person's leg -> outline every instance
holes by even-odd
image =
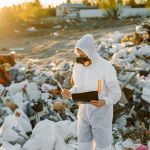
[[[96,146],[96,150],[111,150],[112,138],[112,115],[113,117],[112,112],[112,108],[105,107],[101,109],[98,109],[92,113],[91,117],[91,121],[93,137],[95,141]]]
[[[82,114],[82,116],[78,117],[78,125],[77,130],[78,128],[78,150],[93,150],[92,147],[93,141],[92,143],[93,137],[91,127],[91,125],[90,125],[88,120],[87,120],[85,115]]]

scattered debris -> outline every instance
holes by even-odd
[[[58,29],[63,28],[59,25],[53,27],[54,29]]]
[[[128,35],[120,33],[110,33],[106,36],[99,39],[98,44],[98,49],[99,55],[112,62],[117,71],[121,87],[123,91],[122,97],[124,104],[121,103],[122,100],[120,101],[121,105],[119,103],[115,105],[114,114],[114,126],[113,131],[115,150],[131,149],[135,149],[136,143],[140,143],[146,145],[147,145],[150,140],[149,132],[150,128],[150,121],[149,117],[150,113],[150,97],[149,93],[150,89],[150,57],[149,36],[147,36],[146,40],[142,37],[149,34],[149,29],[150,23],[145,25],[149,28],[145,28],[144,26],[136,27],[136,30],[145,31],[140,33],[136,32],[133,34],[128,34]],[[123,145],[126,143],[128,146]],[[127,140],[128,142],[123,141]],[[128,141],[130,138],[130,142]]]
[[[11,48],[8,50],[13,51],[22,51],[26,48]]]
[[[29,31],[27,32],[37,32],[38,31],[35,27],[31,27],[25,30]]]
[[[55,36],[59,36],[59,33],[58,32],[54,32],[53,35]]]
[[[26,64],[19,62],[15,63],[14,57],[9,63],[9,56],[2,57],[6,59],[1,59],[1,54],[0,57],[0,61],[1,67],[5,67],[6,70],[10,69],[9,80],[9,84],[5,84],[4,82],[0,82],[0,127],[1,125],[0,134],[1,138],[0,142],[1,148],[6,149],[28,150],[33,149],[37,150],[40,149],[45,150],[48,146],[49,149],[62,150],[77,150],[77,128],[76,130],[78,105],[74,103],[71,99],[63,99],[61,96],[61,87],[69,88],[72,86],[70,81],[71,81],[72,68],[74,63],[64,61],[60,63],[51,62],[45,65],[36,65],[30,61],[26,62]],[[126,36],[126,35],[117,31],[114,33],[110,33],[105,37],[99,39],[98,43],[98,51],[99,55],[111,61],[117,71],[118,79],[119,79],[123,95],[122,100],[114,106],[113,135],[113,143],[114,150],[148,150],[150,147],[150,118],[149,120],[150,112],[150,93],[149,95],[150,87],[150,48],[148,40],[143,40],[143,33],[145,36],[145,32],[149,33],[148,23],[146,27],[146,31],[144,26],[136,27],[136,32],[130,36]],[[55,32],[54,31],[53,36],[59,36],[59,33]],[[67,20],[68,24],[73,21]],[[36,28],[31,28],[31,31]],[[61,28],[56,26],[55,28]],[[140,32],[144,29],[144,32]]]

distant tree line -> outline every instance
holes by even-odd
[[[82,0],[82,3],[88,6],[93,6],[93,5],[98,7],[101,8],[107,9],[108,8],[113,8],[117,6],[118,4],[123,5],[125,5],[133,7],[150,7],[150,0],[141,0],[141,3],[139,4],[135,1],[137,0],[96,0],[96,1],[94,4],[92,0]]]
[[[56,8],[51,6],[48,6],[48,8],[43,8],[39,0],[34,0],[34,2],[26,2],[18,5],[14,5],[11,7],[5,7],[0,10],[0,15],[1,19],[9,22],[16,22],[20,21],[27,22],[31,20],[37,20],[41,18],[42,17],[51,16],[55,16],[56,14]]]

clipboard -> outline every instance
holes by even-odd
[[[75,101],[73,102],[86,103],[90,103],[92,99],[93,100],[97,100],[98,102],[98,91],[91,91],[87,92],[81,93],[76,93],[72,94],[72,99]]]
[[[99,90],[95,91],[90,91],[82,93],[75,93],[71,94],[72,96],[72,100],[73,98],[74,102],[85,103],[90,103],[92,99],[93,100],[97,100],[98,102],[99,98],[100,93],[101,95],[102,89],[102,80],[98,80],[98,88],[97,89]]]

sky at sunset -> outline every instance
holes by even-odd
[[[19,3],[34,1],[32,0],[0,0],[0,7],[9,6],[11,6],[13,4],[21,4]],[[66,0],[40,0],[42,4],[42,5],[46,6],[50,4],[55,6],[60,4],[64,2],[66,2]]]

